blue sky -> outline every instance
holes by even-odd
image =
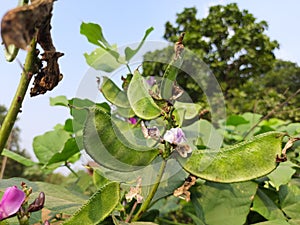
[[[178,1],[170,0],[160,1],[156,0],[148,1],[140,1],[134,0],[122,1],[110,0],[112,1],[94,0],[81,1],[59,0],[54,3],[52,26],[52,32],[55,45],[58,51],[66,53],[59,61],[64,78],[54,90],[42,96],[30,98],[28,93],[23,103],[23,111],[19,116],[19,120],[17,124],[21,129],[21,146],[32,152],[32,141],[35,136],[52,129],[55,124],[64,122],[69,117],[68,110],[62,107],[49,107],[49,97],[54,97],[60,95],[65,95],[69,98],[75,96],[79,85],[89,68],[83,56],[83,52],[91,52],[94,48],[79,32],[81,22],[93,22],[98,23],[102,26],[106,39],[111,43],[116,43],[121,46],[139,41],[147,28],[152,26],[156,29],[149,36],[148,40],[163,41],[164,25],[166,21],[174,22],[177,13],[182,11],[184,7],[196,6],[198,10],[198,16],[203,17],[207,15],[209,5],[227,4],[235,1],[221,0],[192,0]],[[298,28],[300,1],[296,0],[283,1],[275,0],[259,0],[243,1],[236,1],[241,9],[246,9],[253,14],[259,20],[266,20],[269,25],[268,35],[280,43],[280,50],[276,52],[276,57],[296,62],[300,65],[300,54],[299,43],[300,32]],[[5,62],[3,52],[0,50],[0,103],[9,107],[19,80],[21,69],[17,62],[9,63]],[[17,0],[0,0],[0,16],[17,4]],[[18,57],[22,62],[26,52],[22,51]]]

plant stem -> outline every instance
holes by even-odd
[[[160,168],[158,172],[157,177],[154,184],[151,189],[149,194],[142,205],[138,211],[132,219],[131,222],[136,221],[140,219],[142,215],[148,208],[157,190],[165,170],[167,164],[167,160],[163,160]]]
[[[23,71],[21,75],[20,81],[14,97],[11,103],[11,105],[4,120],[0,130],[0,156],[5,146],[12,129],[16,121],[17,116],[20,111],[22,104],[23,101],[31,79],[30,73],[33,72],[36,66],[36,41],[34,38],[31,43],[31,47],[27,54]]]
[[[69,166],[68,162],[65,162],[65,166],[69,169],[72,174],[76,176],[75,177],[79,178],[77,177],[79,177],[77,173]]]

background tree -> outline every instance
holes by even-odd
[[[268,25],[266,21],[259,21],[250,13],[246,10],[239,10],[237,4],[233,3],[225,6],[219,5],[211,7],[207,17],[200,19],[197,18],[197,8],[185,8],[182,12],[177,14],[176,24],[172,25],[169,21],[165,25],[165,31],[164,38],[169,41],[176,42],[180,33],[185,30],[184,46],[191,50],[208,65],[220,84],[226,99],[228,108],[230,112],[234,113],[246,111],[254,111],[264,113],[286,97],[288,93],[284,91],[289,87],[289,94],[299,87],[299,79],[296,72],[298,68],[296,64],[282,61],[276,62],[274,54],[274,50],[279,47],[278,42],[270,39],[264,32],[268,29]],[[178,76],[178,82],[188,93],[194,102],[200,102],[204,100],[203,96],[199,95],[200,89],[190,77],[182,71]],[[159,63],[153,63],[145,62],[143,68],[146,74],[151,74],[161,76],[165,66]],[[170,58],[173,52],[172,47],[146,54],[144,59]],[[268,95],[270,106],[263,110],[263,101],[260,102],[261,106],[255,105],[258,98],[265,97],[266,90],[269,94]],[[196,71],[196,65],[188,65],[194,67]],[[288,67],[288,71],[284,70]]]
[[[10,158],[5,159],[5,157],[1,157],[0,164],[0,168],[4,169],[3,170],[3,178],[18,177],[22,176],[25,169],[25,166],[13,160],[9,159]],[[7,144],[10,150],[27,157],[25,149],[21,149],[19,144],[20,140],[19,135],[20,129],[17,127],[13,128],[13,129]],[[7,111],[5,106],[1,105],[0,106],[0,125],[1,125],[5,117]]]
[[[231,112],[237,113],[240,111],[254,111],[265,115],[277,106],[281,107],[276,113],[276,117],[284,120],[288,119],[295,122],[300,120],[300,68],[296,63],[280,60],[277,59],[272,69],[267,73],[253,79],[248,80],[246,84],[239,90],[236,89],[230,90],[233,97],[229,106]],[[238,99],[240,99],[240,103],[238,103]]]

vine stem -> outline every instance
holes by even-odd
[[[163,160],[161,166],[159,170],[154,184],[151,189],[149,194],[142,205],[138,211],[132,219],[131,222],[138,221],[141,217],[142,215],[148,208],[157,190],[163,175],[167,164],[167,160]]]
[[[2,124],[0,131],[0,155],[1,155],[9,136],[16,121],[17,116],[21,109],[23,101],[31,79],[30,72],[34,71],[36,64],[36,44],[37,42],[34,38],[31,42],[30,46],[31,46],[27,54],[23,71],[20,79],[19,84],[14,97],[9,108],[6,116]]]

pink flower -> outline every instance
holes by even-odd
[[[136,124],[138,120],[136,119],[138,118],[132,117],[128,119],[128,122],[134,125]]]
[[[17,186],[14,186],[7,188],[4,194],[0,203],[0,220],[2,220],[11,216],[17,213],[26,197],[24,192],[16,187]]]

